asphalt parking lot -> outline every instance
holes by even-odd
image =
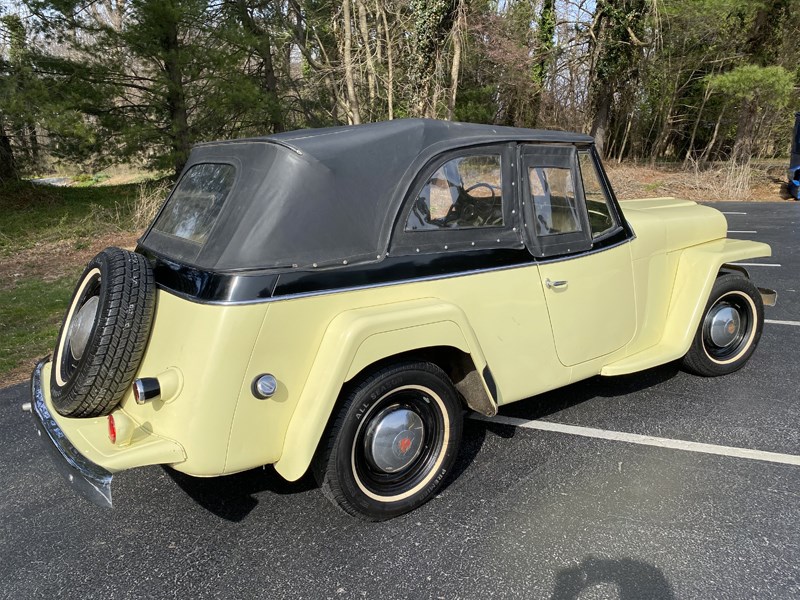
[[[76,497],[59,477],[37,440],[30,416],[19,409],[29,393],[26,384],[0,390],[0,598],[507,598],[598,599],[799,598],[800,594],[800,370],[800,203],[717,203],[728,219],[730,236],[770,242],[774,254],[747,268],[757,284],[778,290],[778,306],[769,309],[760,347],[746,368],[725,378],[703,379],[680,372],[673,364],[618,379],[593,379],[507,407],[498,422],[467,420],[464,444],[454,477],[439,496],[413,513],[379,525],[356,521],[332,507],[308,477],[289,485],[268,469],[212,480],[193,479],[157,466],[121,473],[114,478],[114,510],[101,510]],[[707,445],[676,449],[682,440]]]

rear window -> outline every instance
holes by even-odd
[[[215,223],[225,201],[233,185],[235,177],[235,168],[228,164],[203,163],[191,167],[185,174],[172,194],[153,227],[157,231],[190,241],[200,245],[205,242]]]

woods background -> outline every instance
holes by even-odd
[[[113,163],[128,163],[163,172],[179,172],[194,142],[305,128],[418,116],[507,125],[564,129],[592,133],[607,160],[672,161],[696,168],[720,160],[746,165],[751,159],[787,156],[795,110],[800,110],[800,0],[340,0],[101,0],[90,2],[63,0],[0,1],[0,181],[47,172],[62,163],[88,173]]]

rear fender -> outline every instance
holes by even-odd
[[[276,470],[287,480],[294,481],[306,472],[330,417],[344,383],[354,378],[366,368],[380,360],[409,351],[437,346],[450,346],[470,355],[478,373],[482,374],[487,362],[464,312],[454,304],[433,298],[425,298],[416,300],[363,308],[343,312],[334,318],[326,329],[308,378],[287,428],[281,457],[275,464]],[[484,390],[488,397],[493,397],[481,375]],[[492,399],[493,405],[496,412],[496,400]]]

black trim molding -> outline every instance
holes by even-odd
[[[599,241],[590,251],[536,260],[526,249],[500,249],[453,253],[421,254],[413,256],[387,257],[379,262],[320,270],[297,270],[279,273],[271,272],[211,272],[185,266],[142,249],[136,250],[148,258],[153,268],[156,282],[162,288],[194,302],[216,304],[255,303],[299,296],[337,292],[374,286],[391,285],[422,280],[469,275],[492,270],[530,266],[537,264],[576,259],[629,241],[624,231]]]
[[[387,257],[379,262],[313,271],[303,270],[281,273],[225,273],[205,271],[181,265],[145,250],[139,249],[150,261],[153,267],[156,282],[160,287],[197,302],[226,304],[256,302],[291,296],[326,292],[379,285],[387,285],[428,278],[453,276],[479,271],[520,266],[534,263],[534,259],[526,249],[499,249],[452,253],[423,254],[411,256]]]

